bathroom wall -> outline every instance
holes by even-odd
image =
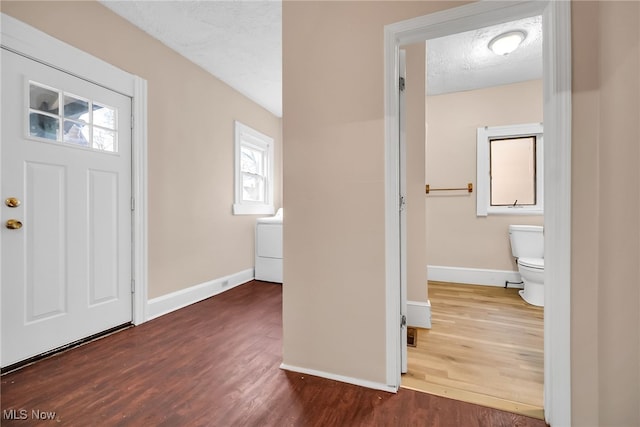
[[[254,264],[254,236],[255,216],[235,216],[231,214],[234,194],[234,120],[238,120],[274,138],[275,142],[276,171],[275,202],[277,207],[281,206],[281,120],[211,75],[94,1],[3,1],[1,11],[133,74],[138,75],[148,80],[148,180],[149,298],[156,297],[251,268]]]
[[[427,142],[426,147],[426,183],[435,188],[465,187],[470,181],[477,190],[476,170],[476,131],[478,127],[543,122],[542,80],[536,80],[488,88],[426,97]],[[507,227],[511,224],[526,224],[543,225],[543,216],[504,215],[490,215],[482,218],[476,215],[476,193],[458,192],[433,192],[425,197],[426,210],[427,260],[428,265],[453,267],[517,271],[517,266],[512,259]]]

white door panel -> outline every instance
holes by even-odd
[[[66,168],[58,165],[24,162],[26,194],[33,203],[24,204],[24,241],[7,247],[3,252],[8,257],[12,249],[19,247],[30,248],[24,260],[21,252],[15,252],[15,263],[9,264],[6,268],[19,265],[25,276],[26,287],[25,292],[26,306],[25,321],[30,322],[46,319],[66,312],[68,304],[66,293],[67,264],[66,213]],[[19,291],[18,287],[8,282],[9,290]],[[6,232],[8,234],[20,236],[20,233]]]
[[[21,201],[20,206],[12,208],[3,203],[1,238],[2,262],[2,366],[6,366],[128,322],[132,320],[131,272],[131,98],[2,49],[2,92],[1,201],[13,196]],[[34,98],[43,99],[35,83],[44,87],[40,92],[58,93],[56,102],[34,104]],[[7,229],[4,223],[9,219],[16,219],[24,223],[21,229]],[[80,116],[85,101],[90,115]],[[36,135],[35,131],[43,129],[49,132]],[[113,153],[107,150],[115,141]],[[88,134],[79,137],[80,129]],[[30,106],[44,111],[29,110]]]
[[[87,174],[88,182],[88,214],[89,228],[93,232],[88,236],[89,262],[89,287],[90,293],[89,304],[93,305],[113,300],[118,298],[117,276],[118,266],[118,184],[118,175],[112,172],[91,170]]]

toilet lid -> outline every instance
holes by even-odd
[[[519,265],[531,268],[544,270],[544,259],[542,258],[520,258],[519,257],[518,262]]]

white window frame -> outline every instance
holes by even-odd
[[[498,215],[544,215],[544,202],[543,125],[539,123],[529,123],[525,124],[477,128],[477,216]],[[514,138],[536,136],[536,205],[491,206],[490,199],[490,140],[500,138]]]
[[[274,139],[238,121],[235,121],[235,195],[233,209],[233,215],[252,215],[256,214],[267,215],[273,215],[275,211],[273,200],[274,162]],[[265,155],[265,203],[243,200],[241,161],[241,147],[247,146],[254,150],[261,150]]]

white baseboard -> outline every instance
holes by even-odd
[[[283,363],[280,366],[281,369],[298,373],[311,375],[337,381],[356,385],[368,388],[380,390],[393,393],[396,393],[398,388],[394,386],[384,384],[340,375],[295,366],[294,366]]]
[[[237,273],[186,288],[175,292],[151,299],[147,303],[147,320],[150,320],[192,304],[228,290],[241,284],[245,283],[254,279],[254,269],[252,268]]]
[[[424,328],[431,329],[431,306],[430,301],[425,302],[413,301],[407,301],[407,324],[408,326]]]
[[[520,282],[520,274],[516,271],[467,268],[455,267],[437,266],[427,265],[427,276],[428,280],[488,286],[504,287],[505,281],[516,282]],[[509,287],[519,288],[523,288],[523,285],[509,284]]]

